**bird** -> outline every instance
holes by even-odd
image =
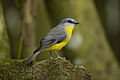
[[[71,18],[66,18],[64,19],[63,19],[59,22],[57,26],[56,26],[52,29],[49,31],[49,33],[40,40],[40,46],[35,50],[30,58],[29,58],[27,63],[30,64],[33,59],[42,51],[50,51],[51,59],[52,59],[52,52],[51,51],[55,51],[56,54],[59,59],[60,57],[57,52],[58,51],[62,49],[70,40],[73,33],[74,28],[76,24],[79,24],[75,19]]]

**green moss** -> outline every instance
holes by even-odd
[[[91,80],[91,75],[89,75],[85,68],[82,66],[75,66],[68,61],[62,58],[59,59],[55,59],[42,61],[30,64],[29,66],[27,63],[27,59],[21,60],[0,60],[0,79],[5,80],[17,80],[15,79],[20,80],[29,80],[27,79],[32,80]]]

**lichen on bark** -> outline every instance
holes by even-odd
[[[63,58],[59,58],[61,59],[54,59],[46,60],[38,62],[32,63],[29,65],[27,63],[27,59],[19,60],[2,60],[1,58],[0,63],[0,79],[5,80],[27,80],[25,79],[34,80],[91,80],[92,77],[91,76],[86,70],[83,66],[74,66],[74,65],[70,63],[71,62]]]

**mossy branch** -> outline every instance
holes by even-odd
[[[83,66],[75,66],[68,61],[62,58],[56,60],[54,59],[50,60],[46,60],[38,62],[33,63],[29,65],[27,63],[27,59],[19,60],[2,60],[1,58],[0,63],[0,79],[5,80],[17,80],[15,79],[20,80],[91,80],[91,76],[86,70]]]

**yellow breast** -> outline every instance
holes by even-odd
[[[64,27],[65,31],[67,35],[67,38],[62,42],[58,44],[56,44],[44,50],[61,50],[70,40],[72,34],[73,28],[72,26],[66,26],[68,27]]]

